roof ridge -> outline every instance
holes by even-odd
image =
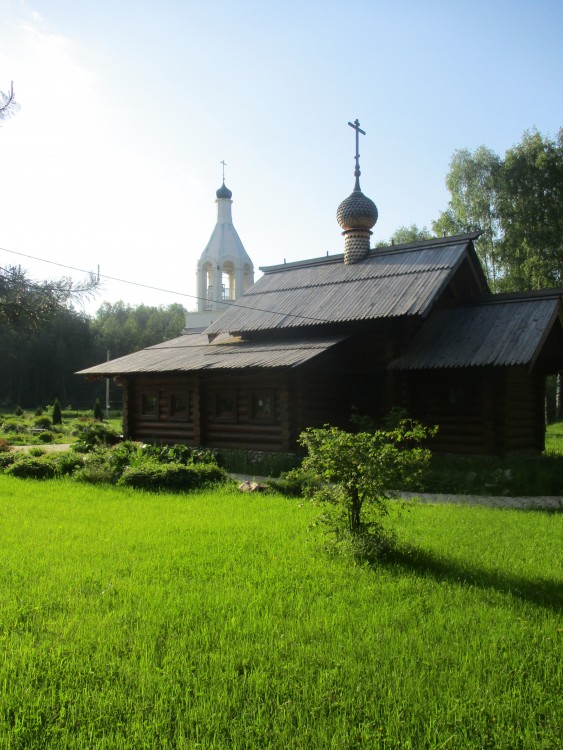
[[[380,247],[370,248],[369,253],[363,260],[367,260],[380,255],[388,255],[413,251],[425,248],[437,247],[441,247],[477,239],[480,235],[481,231],[445,237],[437,237],[424,240],[418,240],[414,242]],[[281,272],[290,268],[301,268],[322,265],[329,265],[339,263],[343,263],[344,253],[329,255],[325,256],[296,261],[268,266],[260,266],[259,268],[264,274]]]

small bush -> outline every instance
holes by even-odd
[[[10,466],[20,459],[22,458],[22,454],[18,454],[17,452],[12,452],[8,453],[0,453],[0,472],[4,471]]]
[[[55,423],[51,421],[48,415],[43,415],[34,418],[33,421],[35,428],[48,429]]]
[[[216,455],[213,451],[196,448],[181,444],[177,444],[160,446],[149,444],[139,447],[140,455],[145,459],[150,459],[162,464],[179,463],[184,465],[199,464],[208,464],[217,465]]]
[[[114,473],[112,470],[107,464],[98,461],[96,462],[92,461],[85,464],[74,472],[73,477],[76,481],[92,484],[115,484],[115,479]]]
[[[24,421],[17,419],[8,419],[3,422],[2,428],[5,433],[22,433],[26,431],[27,427]]]
[[[183,465],[178,463],[162,464],[148,462],[137,466],[128,467],[124,472],[118,484],[139,489],[153,490],[158,489],[176,491],[184,491],[197,489],[215,483],[223,482],[227,477],[226,472],[216,465],[206,464]]]
[[[29,449],[28,454],[29,456],[38,457],[45,456],[46,452],[43,448],[39,447],[34,447]]]
[[[54,463],[46,458],[24,457],[14,463],[5,470],[5,474],[25,479],[29,478],[36,479],[50,479],[55,477],[56,471]]]
[[[53,443],[54,439],[54,435],[50,431],[47,431],[40,433],[37,437],[39,441],[45,444],[52,443]]]
[[[51,459],[55,466],[57,474],[62,476],[66,476],[74,474],[79,469],[84,466],[84,459],[82,455],[74,453],[73,451],[64,451],[54,455],[52,459]]]
[[[116,445],[121,439],[117,432],[107,425],[102,422],[97,422],[93,420],[89,420],[77,423],[74,433],[78,438],[78,450],[81,447],[88,450],[101,445]]]
[[[24,413],[22,408],[20,407],[22,406],[17,406],[14,411],[14,414],[17,416],[22,416]]]
[[[43,409],[40,407],[36,409],[35,414],[36,417],[43,415]]]
[[[10,451],[11,447],[9,443],[5,440],[4,439],[0,439],[0,453],[6,453]]]

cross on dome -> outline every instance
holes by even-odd
[[[360,128],[360,123],[357,118],[354,123],[348,122],[348,125],[355,130],[356,146],[356,153],[355,157],[356,165],[354,174],[356,178],[355,188],[354,189],[359,191],[360,187],[359,178],[361,174],[359,164],[359,132],[366,136],[366,132]]]

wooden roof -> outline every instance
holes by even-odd
[[[417,315],[425,316],[464,260],[469,256],[478,288],[482,294],[488,291],[486,281],[473,248],[473,241],[480,233],[436,239],[372,250],[365,259],[351,265],[344,265],[343,255],[339,255],[262,268],[265,274],[206,331],[210,336],[227,332],[235,333],[261,331],[386,318]]]
[[[117,359],[88,368],[76,373],[95,378],[104,376],[109,377],[126,374],[190,372],[206,370],[238,370],[248,368],[290,368],[299,366],[343,340],[346,336],[296,336],[287,341],[246,342],[237,337],[222,335],[210,342],[206,334],[185,334],[176,338]]]
[[[412,370],[442,368],[496,366],[533,365],[550,331],[561,314],[561,289],[536,294],[522,295],[499,295],[484,301],[466,306],[436,310],[431,313],[406,353],[393,361],[389,367],[396,370]]]

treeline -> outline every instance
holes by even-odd
[[[11,325],[0,315],[0,407],[9,408],[17,405],[28,408],[51,404],[57,397],[62,405],[77,408],[92,408],[96,399],[105,400],[105,380],[87,382],[85,378],[76,376],[75,372],[106,360],[109,353],[112,359],[180,335],[185,325],[185,309],[179,304],[156,307],[141,305],[133,307],[121,301],[114,304],[103,303],[94,317],[60,305],[38,322],[21,316]],[[121,408],[121,393],[119,387],[110,382],[110,401],[116,408]],[[28,295],[33,295],[35,285],[30,284]]]

